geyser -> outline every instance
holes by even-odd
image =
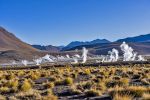
[[[33,60],[35,61],[36,65],[40,65],[42,62],[42,58],[37,59]]]
[[[138,61],[146,61],[142,55],[138,55]]]
[[[124,42],[120,45],[122,52],[123,50],[123,61],[134,61],[136,56],[136,53],[134,52],[133,51],[132,47],[131,47],[127,44]]]
[[[41,58],[44,60],[48,60],[50,62],[54,62],[50,57],[50,55],[46,54],[48,55],[46,55],[43,57]]]
[[[74,56],[78,58],[80,58],[80,55],[76,54]]]
[[[114,62],[118,61],[119,57],[119,53],[117,49],[113,48],[111,52],[110,50],[108,53],[110,55],[109,58],[108,62]]]
[[[86,63],[87,59],[88,50],[84,47],[83,47],[82,51],[82,55],[83,59],[82,63]]]
[[[23,60],[21,61],[24,66],[27,66],[28,62],[27,60]]]
[[[76,64],[78,63],[78,59],[75,57],[73,58],[74,62],[71,63]]]
[[[71,57],[67,54],[66,57],[69,58]]]

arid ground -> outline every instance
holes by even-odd
[[[1,70],[0,73],[0,100],[21,100],[19,99],[26,100],[58,100],[56,99],[65,100],[70,100],[74,99],[87,100],[85,99],[94,100],[134,100],[132,99],[149,100],[150,98],[150,64],[134,64],[136,65],[112,66],[105,66],[93,67],[95,66],[88,67],[82,66],[84,67],[73,67],[69,66],[61,67],[56,67],[37,69],[12,70]]]

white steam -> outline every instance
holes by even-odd
[[[42,62],[42,58],[37,59],[33,60],[35,61],[36,65],[40,65]]]
[[[66,57],[69,58],[71,57],[67,54]]]
[[[46,54],[48,55],[46,55],[43,57],[41,58],[44,60],[48,60],[50,62],[54,62],[53,59],[50,58],[50,55]]]
[[[46,63],[70,63],[70,62],[74,64],[79,63],[79,62],[82,63],[86,63],[88,58],[89,61],[94,61],[98,63],[103,62],[113,62],[122,61],[120,60],[125,61],[146,61],[146,60],[142,55],[138,55],[138,53],[136,52],[134,52],[133,48],[128,45],[127,43],[123,42],[120,46],[121,50],[123,53],[123,60],[122,57],[119,57],[119,52],[118,50],[114,48],[110,51],[109,50],[107,55],[94,55],[88,56],[88,50],[84,47],[83,46],[82,52],[82,56],[78,54],[73,55],[75,56],[70,56],[67,54],[64,56],[60,55],[54,56],[48,54],[43,57],[41,57],[32,61],[33,62],[28,62],[27,60],[23,60],[20,62],[16,62],[14,61],[10,64],[16,65],[23,64],[25,66],[34,64],[38,65]]]
[[[80,55],[76,54],[74,56],[78,58],[80,58]]]
[[[83,60],[82,63],[86,63],[87,59],[87,55],[88,51],[84,46],[82,51],[83,55],[82,53]]]
[[[27,60],[23,60],[21,61],[24,66],[27,66],[28,65],[28,61]]]
[[[138,61],[146,61],[142,55],[139,55],[138,57]]]
[[[114,62],[118,61],[119,57],[119,53],[118,50],[113,48],[111,52],[110,50],[108,53],[110,55],[109,58],[108,62]]]
[[[73,64],[77,64],[78,63],[78,59],[77,58],[73,58],[74,61]]]
[[[134,61],[136,56],[136,53],[134,52],[133,51],[132,47],[131,47],[127,44],[124,42],[120,45],[122,52],[123,50],[123,61]]]

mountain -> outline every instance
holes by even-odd
[[[83,48],[81,47],[85,47],[89,50],[89,54],[102,55],[107,55],[108,53],[108,51],[113,50],[111,49],[115,48],[121,52],[120,46],[121,44],[121,42],[114,42],[110,43],[101,43],[89,45],[85,45],[77,46],[68,50],[69,51],[73,51],[77,49],[80,50]],[[129,42],[128,44],[133,48],[135,52],[138,52],[138,54],[146,55],[150,55],[150,42],[139,42],[133,43]]]
[[[31,46],[37,49],[46,51],[51,52],[60,52],[61,48],[64,48],[61,46],[59,47],[50,45],[46,46],[38,45],[33,45]]]
[[[5,30],[4,28],[0,27],[0,51],[15,50],[19,51],[17,50],[22,51],[20,50],[30,51],[38,51],[38,50],[32,47],[26,43],[23,42],[14,35],[11,33]]]
[[[19,39],[13,34],[9,32],[5,29],[1,27],[0,28],[0,62],[1,62],[5,61],[4,62],[8,60],[15,60],[26,59],[30,59],[34,57],[35,55],[39,55],[41,51],[38,50],[29,45],[30,44],[25,43]]]
[[[115,42],[124,42],[122,41],[129,42],[150,42],[150,34],[145,34],[147,35],[142,35],[133,37],[129,37],[124,39],[120,39]]]
[[[107,54],[109,50],[111,50],[114,48],[118,49],[120,52],[120,44],[124,41],[128,42],[128,43],[134,50],[140,54],[146,55],[150,55],[150,34],[142,35],[134,37],[124,38],[126,39],[120,39],[115,42],[111,42],[105,39],[98,39],[91,41],[84,42],[76,41],[72,42],[65,47],[61,46],[58,46],[60,47],[50,45],[46,46],[36,45],[32,45],[32,46],[24,42],[19,39],[13,34],[9,32],[5,29],[1,27],[0,28],[0,63],[3,62],[3,63],[5,62],[14,61],[12,60],[18,61],[26,59],[26,60],[30,60],[43,56],[48,53],[52,55],[57,55],[61,54],[66,55],[66,53],[69,54],[67,53],[73,54],[72,52],[76,53],[75,52],[74,50],[78,49],[81,50],[83,46],[84,47],[85,47],[89,50],[89,54],[97,54],[95,55]]]
[[[74,41],[67,45],[67,46],[61,49],[64,51],[70,49],[77,46],[86,45],[90,45],[98,43],[109,43],[111,42],[105,39],[96,39],[96,40],[84,42],[78,41]]]
[[[133,37],[129,37],[124,39],[120,39],[114,42],[98,43],[79,43],[82,45],[79,45],[75,46],[76,43],[74,42],[73,41],[72,46],[74,43],[74,46],[70,48],[66,48],[65,51],[72,51],[77,49],[81,50],[83,46],[84,47],[85,47],[89,49],[89,53],[99,55],[103,54],[107,54],[108,52],[109,51],[113,49],[114,48],[118,49],[121,53],[120,47],[121,43],[125,41],[126,42],[128,42],[129,46],[131,46],[134,50],[140,54],[146,55],[150,55],[150,34],[145,34],[147,35],[142,35]]]

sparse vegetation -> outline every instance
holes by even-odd
[[[132,66],[121,66],[117,67],[113,66],[103,67],[68,67],[70,66],[62,67],[56,68],[58,67],[43,69],[21,70],[8,70],[0,71],[0,99],[6,99],[7,95],[11,94],[12,95],[8,98],[13,100],[22,99],[33,99],[33,100],[37,99],[46,100],[50,98],[53,100],[62,99],[66,97],[67,96],[71,98],[71,96],[76,95],[82,95],[82,98],[100,96],[107,95],[114,100],[130,100],[134,99],[149,100],[150,98],[150,65],[136,65]],[[78,99],[77,97],[73,99]]]
[[[116,94],[112,97],[114,97],[114,100],[133,100],[133,96],[128,95],[126,94],[127,95],[123,94],[125,95]]]

